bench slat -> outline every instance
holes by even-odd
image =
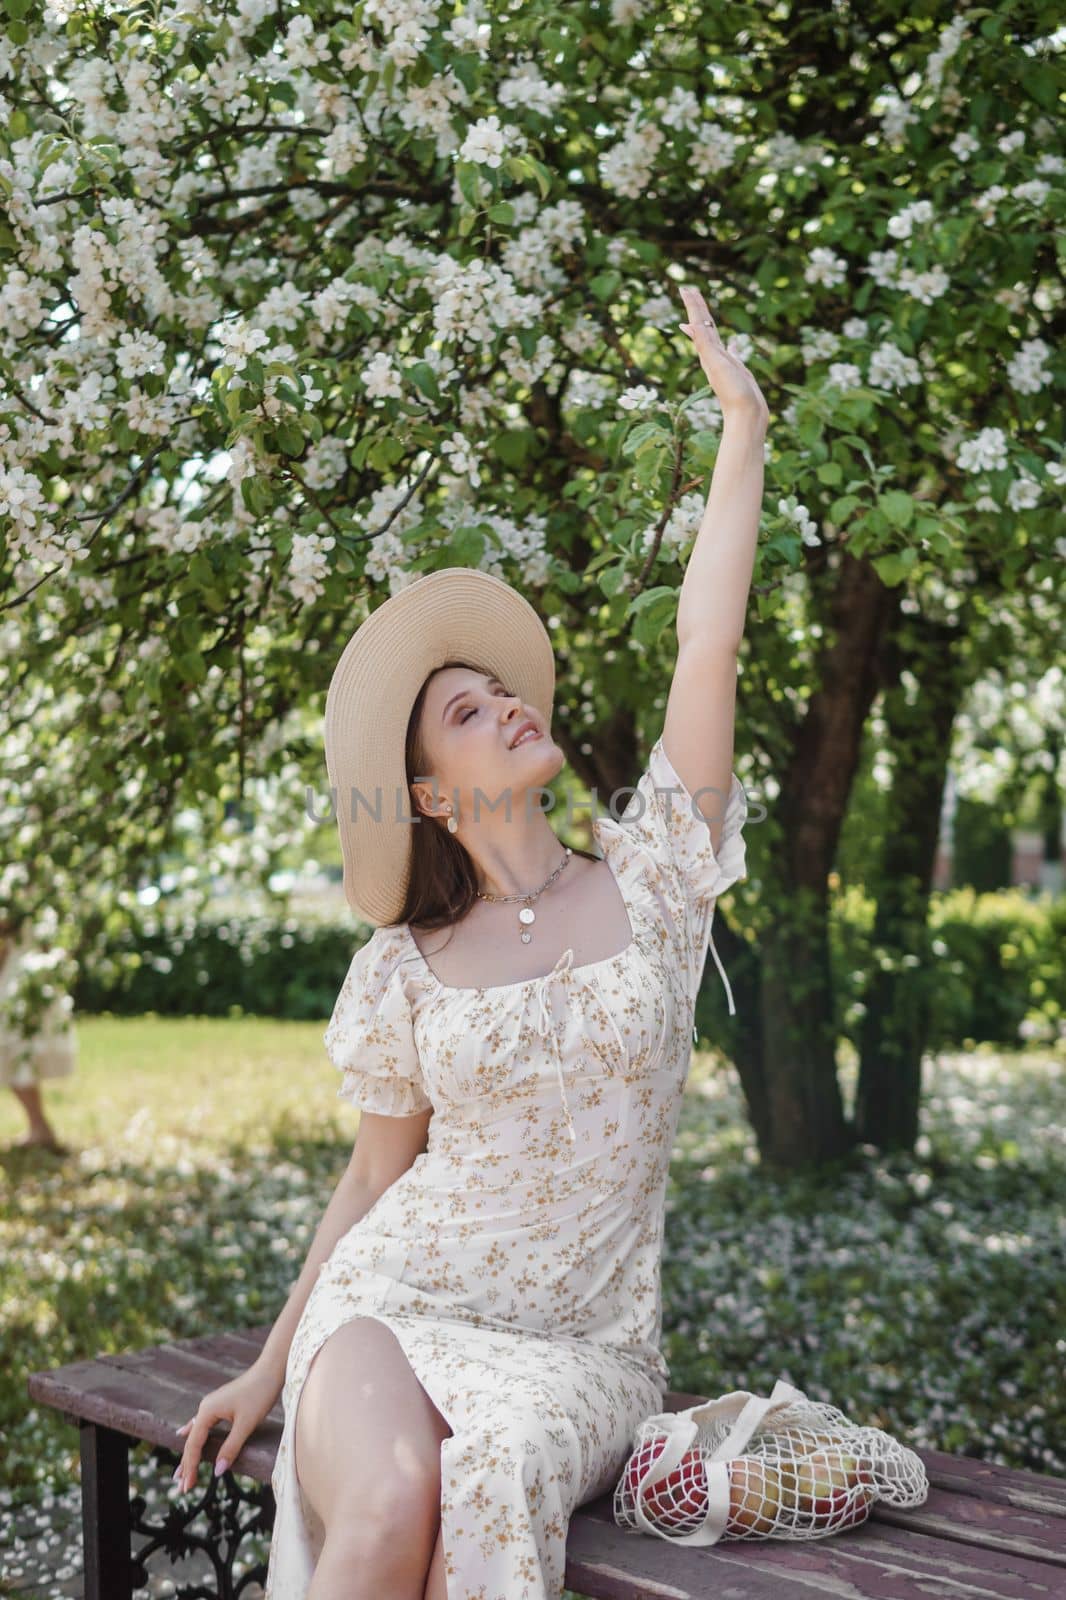
[[[1019,1468],[1010,1468],[968,1457],[955,1456],[936,1450],[921,1450],[921,1455],[931,1482],[958,1493],[1052,1516],[1066,1517],[1066,1478]]]
[[[911,1531],[1009,1551],[1066,1568],[1066,1531],[1061,1518],[1041,1512],[1026,1511],[966,1494],[952,1493],[932,1483],[926,1503],[916,1508],[904,1508],[878,1503],[872,1514],[877,1521]]]
[[[702,1548],[677,1546],[635,1530],[615,1527],[609,1493],[581,1508],[572,1519],[566,1573],[567,1586],[611,1600],[636,1600],[644,1594],[690,1600],[811,1600],[812,1589],[826,1597],[845,1597],[849,1600],[913,1600],[923,1595],[949,1600],[1046,1600],[1065,1591],[1053,1565],[1012,1551],[978,1546],[886,1524],[875,1514],[861,1527],[813,1541],[733,1540]],[[607,1586],[611,1572],[619,1575],[616,1587]]]
[[[194,1411],[204,1391],[200,1384],[181,1383],[156,1372],[149,1387],[142,1371],[121,1364],[130,1358],[107,1357],[46,1372],[28,1374],[27,1385],[31,1398],[63,1412],[72,1422],[85,1421],[110,1428],[130,1437],[180,1454],[185,1441],[175,1433]],[[280,1402],[240,1450],[238,1471],[263,1483],[270,1480],[282,1431],[283,1419]],[[214,1432],[206,1439],[202,1459],[213,1461],[225,1434]],[[209,1387],[218,1387],[218,1376]]]
[[[926,1505],[908,1511],[879,1504],[862,1527],[825,1539],[728,1541],[713,1547],[684,1547],[615,1525],[611,1492],[574,1512],[567,1549],[566,1585],[606,1600],[701,1600],[711,1593],[721,1600],[810,1600],[811,1588],[857,1600],[908,1600],[920,1593],[935,1593],[938,1600],[981,1594],[987,1600],[1042,1600],[1066,1590],[1057,1574],[1066,1564],[1066,1479],[934,1451],[918,1450],[932,1484]],[[249,1368],[270,1330],[268,1326],[176,1341],[139,1351],[110,1354],[27,1375],[30,1398],[58,1409],[73,1422],[85,1420],[180,1454],[182,1443],[175,1430],[192,1415],[204,1394]],[[239,1454],[237,1471],[265,1483],[271,1478],[283,1421],[281,1398]],[[671,1390],[661,1408],[676,1411],[697,1403],[704,1397]],[[202,1459],[213,1461],[228,1424],[220,1423],[206,1442]]]

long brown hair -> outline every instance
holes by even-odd
[[[480,672],[488,670],[464,660],[450,659],[433,670],[424,681],[412,706],[405,738],[405,763],[412,815],[422,815],[422,820],[411,825],[412,841],[409,883],[398,923],[410,923],[429,931],[459,923],[477,903],[478,881],[474,862],[466,848],[443,824],[420,813],[409,787],[416,776],[423,781],[431,766],[423,740],[422,723],[427,689],[435,674],[449,667],[461,667]],[[599,856],[572,845],[573,853],[595,861]]]

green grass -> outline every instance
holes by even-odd
[[[735,1075],[713,1052],[694,1060],[670,1181],[664,1268],[664,1344],[674,1387],[709,1393],[740,1387],[767,1392],[779,1376],[918,1447],[935,1447],[1062,1474],[1066,1416],[1060,1387],[1046,1381],[1063,1360],[1064,1056],[1061,1048],[1012,1053],[984,1050],[927,1062],[923,1134],[916,1156],[885,1158],[866,1147],[830,1177],[772,1183],[760,1174]],[[358,1115],[336,1096],[339,1078],[323,1052],[321,1022],[80,1018],[78,1073],[44,1088],[50,1118],[76,1152],[66,1159],[3,1149],[0,1160],[0,1433],[0,1545],[8,1575],[19,1557],[10,1537],[15,1512],[33,1505],[47,1523],[78,1512],[78,1433],[52,1410],[29,1405],[24,1375],[92,1355],[273,1320],[297,1274],[355,1135]],[[135,1486],[160,1506],[173,1496],[169,1481],[139,1448],[132,1454]],[[20,1106],[0,1094],[0,1149],[25,1130]],[[53,1571],[81,1568],[77,1523],[48,1560]]]

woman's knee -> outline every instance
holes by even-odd
[[[330,1336],[316,1354],[304,1382],[298,1404],[295,1433],[297,1476],[306,1495],[327,1529],[360,1531],[375,1544],[397,1539],[428,1544],[427,1559],[440,1521],[440,1443],[449,1430],[415,1375],[398,1340],[386,1325],[366,1317],[350,1320]]]

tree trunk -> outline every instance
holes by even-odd
[[[772,809],[762,861],[769,910],[760,939],[758,978],[744,985],[758,991],[759,1027],[746,1024],[740,999],[731,1041],[763,1165],[782,1170],[814,1168],[844,1155],[856,1141],[845,1117],[837,1074],[835,1018],[829,959],[827,882],[858,761],[865,722],[880,684],[884,642],[898,612],[901,589],[887,589],[870,563],[852,558],[844,548],[831,595],[823,652],[814,674],[819,687],[811,696]]]
[[[922,1058],[928,1033],[931,987],[936,977],[936,960],[930,948],[928,913],[952,728],[965,685],[965,669],[959,657],[959,627],[911,615],[900,624],[899,663],[919,686],[910,703],[906,684],[901,683],[885,695],[885,716],[894,772],[889,809],[892,825],[885,831],[873,934],[874,958],[859,1037],[860,1065],[854,1120],[857,1139],[884,1149],[913,1149],[919,1126]]]

